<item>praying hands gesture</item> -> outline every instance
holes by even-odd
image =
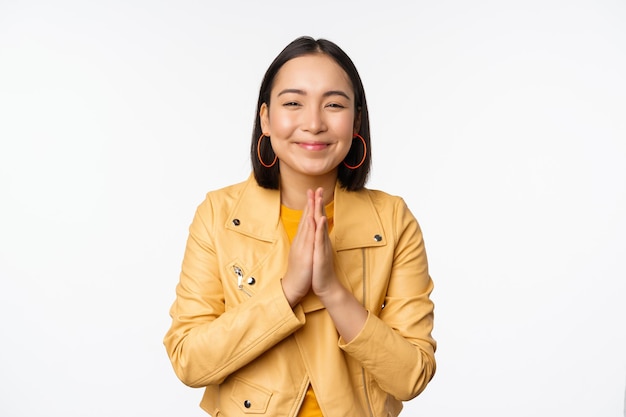
[[[335,272],[333,262],[333,249],[329,238],[327,217],[325,215],[323,201],[323,189],[319,187],[316,191],[307,190],[307,202],[295,236],[292,243],[288,261],[287,271],[282,281],[283,290],[292,308],[310,291],[317,295],[331,316],[338,331],[345,341],[350,341],[356,336],[363,326],[367,318],[367,312],[354,296],[341,284]]]

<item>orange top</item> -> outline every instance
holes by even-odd
[[[297,232],[298,227],[301,217],[303,213],[303,210],[297,210],[291,209],[281,204],[280,218],[286,231],[289,238],[290,243],[292,242]],[[332,201],[325,206],[326,215],[328,222],[328,228],[329,234],[333,227],[334,200]]]

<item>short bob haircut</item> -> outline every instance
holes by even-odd
[[[276,74],[285,63],[297,57],[315,54],[324,54],[333,59],[347,74],[353,87],[355,99],[355,117],[360,118],[359,134],[364,138],[367,148],[365,159],[362,165],[356,169],[349,169],[342,162],[338,167],[338,179],[341,186],[349,191],[355,191],[363,188],[367,180],[371,164],[371,156],[370,133],[368,111],[363,84],[354,64],[347,54],[333,42],[323,39],[316,40],[307,36],[303,36],[296,39],[286,46],[270,65],[266,72],[261,85],[258,100],[250,153],[254,176],[258,184],[262,187],[270,189],[279,189],[279,163],[274,164],[270,169],[262,165],[258,159],[257,146],[261,146],[259,151],[264,163],[271,163],[276,156],[269,140],[261,140],[259,145],[258,141],[263,132],[260,120],[260,108],[264,102],[270,108],[270,96]],[[358,138],[353,140],[353,144],[344,160],[348,165],[357,166],[363,157],[363,144]]]

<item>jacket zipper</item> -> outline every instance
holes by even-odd
[[[362,368],[362,375],[365,398],[366,400],[369,413],[369,417],[373,417],[373,413],[372,408],[370,402],[370,398],[368,392],[368,387],[366,375],[366,372],[364,368]]]
[[[243,285],[243,281],[244,277],[242,269],[238,266],[234,264],[233,268],[235,275],[236,273],[237,279],[237,283],[238,289],[245,293],[246,295],[251,296],[251,294],[245,289]]]
[[[365,309],[366,307],[366,302],[367,290],[366,292],[367,284],[366,280],[367,278],[366,267],[366,263],[365,248],[362,248],[362,269],[363,273],[362,280],[363,284],[362,291],[362,304]],[[364,393],[370,417],[374,417],[369,395],[368,390],[368,386],[367,381],[366,372],[364,368],[362,368],[362,373],[363,385]]]

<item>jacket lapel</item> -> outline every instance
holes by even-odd
[[[370,195],[370,191],[366,189],[359,191],[348,191],[342,188],[337,184],[335,191],[335,203],[334,224],[333,228],[335,249],[337,251],[366,247],[381,246],[386,245],[387,238],[378,214],[372,201]]]
[[[280,194],[278,190],[270,190],[258,186],[254,178],[251,175],[246,182],[239,198],[236,202],[227,220],[225,227],[229,229],[253,238],[265,241],[272,242],[278,240],[280,228]]]

